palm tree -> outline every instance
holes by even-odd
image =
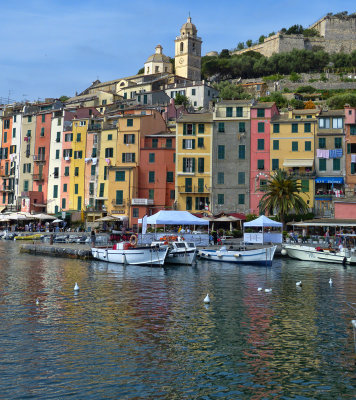
[[[286,215],[293,211],[297,214],[304,214],[308,212],[308,206],[300,195],[301,189],[300,183],[298,183],[296,178],[290,175],[285,171],[280,169],[275,171],[268,181],[264,189],[265,193],[261,199],[259,205],[260,212],[265,212],[267,211],[271,213],[275,212],[278,220],[284,224]]]

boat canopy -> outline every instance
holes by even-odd
[[[147,218],[147,224],[156,225],[209,225],[209,221],[202,218],[197,217],[186,211],[162,210]],[[142,218],[137,221],[142,224]]]

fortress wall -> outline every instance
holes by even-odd
[[[278,34],[272,36],[265,39],[264,43],[258,44],[250,47],[250,48],[237,51],[233,52],[233,54],[235,54],[240,55],[249,51],[253,51],[258,52],[264,55],[264,56],[269,57],[273,54],[279,52],[279,33],[276,33]]]

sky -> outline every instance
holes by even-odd
[[[28,0],[7,1],[1,0],[0,47],[0,104],[10,101],[41,100],[65,95],[70,97],[82,91],[98,79],[102,82],[136,74],[150,55],[154,53],[156,44],[161,44],[165,55],[174,57],[174,40],[190,14],[203,41],[202,56],[211,51],[235,48],[239,42],[251,39],[255,41],[262,35],[298,24],[307,27],[328,13],[346,11],[350,14],[356,11],[354,0],[327,1],[323,0],[284,0],[247,2],[239,0],[182,0],[175,2],[160,0]]]

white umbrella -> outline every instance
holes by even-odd
[[[52,221],[52,223],[59,223],[64,221],[60,219],[54,219],[56,220]]]
[[[57,218],[50,215],[42,213],[39,214],[33,214],[32,217],[33,219],[44,220],[54,220]]]
[[[11,214],[10,214],[6,217],[10,220],[18,220],[16,221],[23,220],[27,220],[28,218],[24,215],[17,213],[13,213]]]
[[[95,222],[99,221],[100,222],[106,222],[104,221],[108,222],[119,221],[119,218],[117,218],[113,216],[108,215],[108,216],[103,217],[95,220]]]

